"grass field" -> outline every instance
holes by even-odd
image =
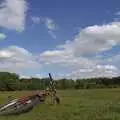
[[[71,90],[59,91],[58,93],[61,99],[61,104],[52,106],[47,102],[46,104],[42,104],[38,106],[36,106],[33,110],[28,113],[22,114],[18,116],[0,117],[0,120],[120,120],[120,89],[99,89],[95,90],[77,90],[79,91]],[[3,92],[5,93],[0,93],[0,103],[4,103],[7,98],[11,94],[17,97],[19,96],[23,96],[29,93],[30,92],[13,92],[11,93],[7,92]]]

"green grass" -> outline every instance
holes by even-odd
[[[28,113],[22,114],[18,116],[0,117],[0,120],[120,120],[120,89],[96,89],[92,90],[71,90],[59,91],[58,94],[60,96],[61,100],[61,104],[52,106],[47,102],[46,104],[41,104],[37,106],[31,111]],[[4,103],[8,96],[12,94],[13,95],[17,97],[26,95],[31,92],[14,92],[10,93],[8,92],[0,93],[0,103]]]

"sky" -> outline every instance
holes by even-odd
[[[14,72],[20,75],[20,77],[47,77],[49,72],[57,79],[64,78],[68,78],[76,79],[80,78],[99,77],[114,77],[120,75],[120,11],[120,0],[74,0],[76,1],[70,0],[60,0],[58,1],[54,0],[50,1],[46,0],[0,0],[0,71]]]

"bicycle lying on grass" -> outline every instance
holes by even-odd
[[[49,77],[50,81],[48,89],[47,89],[43,91],[37,92],[31,95],[27,95],[27,96],[20,98],[11,100],[7,103],[0,106],[0,115],[15,115],[24,113],[30,111],[32,108],[41,103],[44,103],[46,99],[47,96],[51,96],[52,103],[55,104],[60,104],[60,100],[59,97],[56,96],[56,91],[54,81],[52,78],[50,73],[49,72]]]

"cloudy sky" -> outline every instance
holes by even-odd
[[[106,77],[111,77],[120,75],[120,0],[74,0],[54,0],[50,1],[46,0],[0,0],[0,71],[4,71],[15,72],[25,77],[33,76],[38,77],[42,77],[47,76],[50,71],[53,74],[55,78],[71,78],[76,79],[76,78],[99,77],[103,76]]]

